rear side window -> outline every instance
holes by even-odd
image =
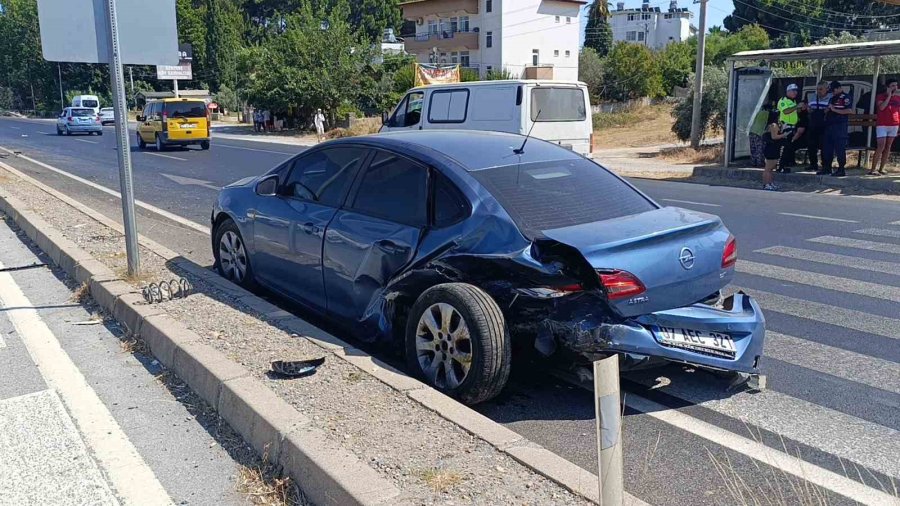
[[[627,216],[657,209],[652,203],[635,190],[603,168],[587,160],[580,159],[505,166],[470,172],[497,200],[511,216],[525,235],[532,238],[541,237],[542,231]]]
[[[205,102],[167,102],[165,105],[165,110],[169,118],[206,118],[206,106]]]
[[[434,225],[439,228],[457,223],[466,217],[469,211],[465,198],[452,182],[442,175],[436,172],[434,183],[434,220]]]
[[[584,121],[587,115],[584,92],[581,88],[563,88],[539,87],[532,89],[531,98],[531,121],[541,122]]]
[[[478,87],[473,87],[471,100],[471,121],[496,121],[511,120],[516,110],[517,90],[516,86],[482,86]]]
[[[337,207],[341,205],[358,169],[364,160],[369,150],[353,147],[341,147],[321,150],[308,155],[299,157],[294,163],[290,173],[285,183],[283,192],[289,196],[314,201],[328,206]]]
[[[453,89],[449,90],[438,90],[431,93],[428,115],[429,122],[434,123],[461,123],[466,121],[469,98],[469,89]]]
[[[393,222],[415,226],[424,226],[427,219],[427,169],[405,158],[386,152],[379,152],[373,159],[362,180],[351,208],[365,214],[386,219]]]

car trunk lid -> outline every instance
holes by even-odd
[[[577,249],[593,268],[609,280],[620,282],[629,278],[621,272],[631,274],[644,287],[644,291],[625,291],[625,297],[609,297],[611,306],[620,314],[627,317],[686,306],[705,299],[725,286],[733,275],[733,268],[723,268],[723,254],[730,235],[718,217],[672,207],[668,207],[622,217],[543,231],[544,236]]]

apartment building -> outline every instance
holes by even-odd
[[[404,19],[415,24],[415,37],[405,33],[405,49],[422,63],[458,64],[478,70],[482,76],[492,70],[505,70],[517,78],[542,79],[577,80],[580,33],[579,13],[588,0],[401,0]]]
[[[625,9],[625,2],[618,2],[616,10],[612,11],[610,22],[614,41],[623,41],[644,44],[653,49],[660,49],[673,42],[679,42],[685,40],[695,33],[696,29],[691,24],[692,13],[686,8],[679,8],[676,0],[672,0],[668,10],[664,12],[658,7],[651,7],[648,0],[643,0],[641,8]]]

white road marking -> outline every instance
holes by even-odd
[[[86,143],[94,144],[98,144],[98,142],[96,141],[92,141],[84,139],[73,139],[76,141]]]
[[[837,246],[889,253],[900,255],[900,245],[855,239],[851,238],[830,236],[815,237],[807,241],[823,244],[827,244]]]
[[[896,238],[900,238],[900,231],[896,230],[886,229],[872,228],[867,229],[863,229],[854,231],[856,233],[872,235],[886,237]]]
[[[890,274],[900,274],[900,263],[879,261],[850,256],[783,246],[776,246],[758,250],[755,252],[790,258],[838,266],[847,268],[865,270]]]
[[[897,221],[889,223],[891,225],[896,225],[900,226],[900,221]]]
[[[849,309],[833,305],[798,299],[759,290],[744,289],[744,291],[758,300],[766,311],[776,312],[831,325],[850,329],[894,339],[900,339],[900,320]]]
[[[77,367],[71,360],[33,306],[9,273],[0,273],[0,299],[6,308],[24,308],[8,311],[7,315],[48,386],[58,392],[119,496],[128,504],[172,504],[167,493],[149,467]]]
[[[702,206],[711,207],[721,207],[721,205],[709,203],[696,202],[692,201],[681,200],[671,199],[660,199],[667,202],[671,202],[685,204]]]
[[[293,153],[278,151],[270,150],[254,148],[249,148],[231,145],[226,144],[222,144],[216,143],[213,147],[221,147],[233,149],[270,153],[288,155],[293,155],[297,153]]]
[[[801,214],[793,213],[781,212],[777,214],[788,216],[804,218],[823,220],[828,221],[850,223],[859,223],[858,221],[836,218],[820,216]]]
[[[167,155],[166,155],[159,153],[148,152],[144,152],[144,154],[154,156],[182,161],[186,161],[188,160],[183,158]]]
[[[744,260],[738,262],[736,268],[737,272],[760,276],[842,292],[887,300],[900,303],[900,287],[885,285],[846,278],[799,270],[772,265],[753,262]]]
[[[210,234],[210,229],[197,223],[136,199],[135,205],[199,232],[208,235]],[[31,158],[24,155],[18,155],[18,157],[86,185],[97,190],[120,199],[122,198],[120,194],[103,186]],[[0,166],[15,174],[21,174],[17,170],[1,162]],[[5,148],[0,145],[0,149],[14,155],[14,152]]]
[[[206,188],[217,191],[221,189],[221,188],[214,185],[209,181],[191,178],[160,173],[160,175],[182,186],[197,186]]]
[[[765,340],[765,356],[830,375],[852,382],[860,383],[874,388],[900,394],[900,374],[890,374],[898,368],[896,363],[830,346],[816,342],[770,331],[766,331]]]
[[[17,127],[10,126],[9,128],[16,130],[21,130],[21,128]]]

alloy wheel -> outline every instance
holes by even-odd
[[[226,277],[239,283],[243,281],[247,272],[247,255],[241,238],[235,233],[231,231],[227,231],[223,235],[220,241],[219,250],[219,261],[222,271]]]
[[[443,389],[455,389],[465,381],[472,364],[472,344],[469,329],[463,317],[452,305],[445,303],[435,303],[423,312],[418,322],[416,334],[416,344],[417,360],[424,374],[433,385]]]

